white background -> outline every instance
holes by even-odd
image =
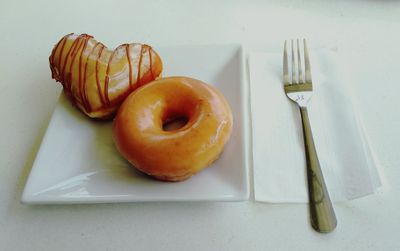
[[[399,250],[400,200],[400,131],[399,95],[400,21],[400,2],[395,0],[311,1],[276,0],[272,1],[113,1],[61,1],[3,1],[0,5],[0,133],[0,250],[138,250],[321,250]],[[145,42],[155,47],[184,44],[242,43],[249,49],[281,50],[283,39],[305,37],[315,45],[335,45],[349,57],[348,68],[354,79],[355,100],[373,147],[379,158],[384,186],[377,194],[353,201],[334,204],[340,224],[334,233],[326,235],[317,234],[309,227],[307,204],[281,205],[262,204],[250,201],[235,203],[148,203],[52,206],[28,206],[20,203],[22,191],[61,88],[50,76],[48,57],[54,44],[64,35],[71,32],[91,34],[110,47],[129,41]]]

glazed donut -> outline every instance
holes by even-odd
[[[115,144],[119,152],[137,169],[159,180],[172,181],[179,181],[184,180],[208,166],[219,157],[231,134],[233,121],[231,110],[228,103],[218,90],[198,80],[186,77],[170,77],[157,80],[141,88],[129,95],[121,106],[113,122],[112,134]],[[178,118],[185,118],[187,122],[180,128],[170,131],[163,129],[163,125]]]
[[[112,117],[124,99],[133,91],[140,86],[145,84],[159,77],[162,71],[162,63],[160,58],[156,52],[148,45],[136,43],[128,44],[122,44],[112,51],[89,35],[85,34],[80,35],[68,34],[61,39],[55,46],[49,58],[52,78],[62,83],[65,92],[74,105],[89,117],[103,119]]]

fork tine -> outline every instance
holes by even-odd
[[[306,39],[304,39],[304,51],[305,67],[305,79],[306,83],[310,83],[312,82],[311,75],[311,69],[310,65],[308,49],[307,48]]]
[[[290,84],[289,77],[289,68],[288,63],[287,46],[287,42],[285,39],[284,48],[283,65],[283,81],[285,85],[288,84]]]
[[[299,84],[305,83],[304,82],[304,76],[303,76],[301,60],[300,51],[299,39],[297,39],[297,52],[298,60],[297,58],[298,66],[298,80]]]
[[[296,67],[295,58],[294,49],[293,40],[291,40],[291,54],[292,70],[292,83],[294,84],[298,83],[297,81],[297,77],[296,75],[297,71]]]

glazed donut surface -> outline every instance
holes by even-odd
[[[158,179],[169,181],[178,181],[186,179],[208,166],[219,157],[231,134],[233,122],[232,115],[229,105],[220,92],[213,87],[195,79],[184,77],[170,77],[157,80],[139,89],[127,97],[121,106],[113,122],[113,139],[118,150],[131,164],[141,171]],[[163,128],[165,124],[178,118],[184,118],[187,122],[180,128],[168,131]]]
[[[64,91],[74,105],[80,109],[83,113],[92,118],[98,118],[103,119],[112,117],[124,99],[133,91],[140,86],[145,84],[159,77],[162,70],[162,63],[160,58],[156,52],[148,45],[136,43],[119,45],[115,50],[111,50],[101,43],[95,40],[92,36],[85,34],[80,35],[72,34],[68,34],[61,39],[55,46],[49,58],[52,77],[63,84]]]

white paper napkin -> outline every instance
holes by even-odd
[[[255,200],[274,203],[291,202],[308,202],[304,148],[300,114],[298,107],[284,95],[282,80],[282,52],[272,53],[262,53],[252,52],[249,56],[249,62],[253,139],[253,167]],[[324,177],[332,200],[336,201],[353,199],[372,194],[380,185],[380,180],[372,154],[362,128],[353,107],[347,86],[352,83],[347,83],[339,66],[346,66],[346,62],[341,62],[337,50],[325,49],[311,49],[310,56],[314,89],[314,93],[309,105],[309,115],[315,143]]]

